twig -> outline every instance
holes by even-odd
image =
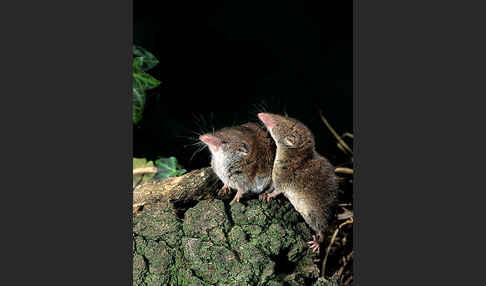
[[[355,174],[354,173],[353,169],[342,167],[337,167],[335,170],[336,173],[346,174],[351,175]]]
[[[351,217],[353,217],[353,212],[348,210],[344,208],[342,208],[346,211],[342,213],[337,215],[337,219],[340,220],[346,220],[350,218]]]
[[[343,139],[344,137],[348,137],[352,139],[354,139],[354,138],[353,134],[347,132],[342,135]]]
[[[339,141],[337,144],[337,146],[338,148],[345,153],[348,154],[348,152]]]
[[[347,264],[350,260],[353,255],[354,250],[352,251],[345,257],[343,257],[344,262],[343,263],[342,267],[339,269],[337,273],[340,278]]]
[[[333,244],[340,229],[345,225],[353,223],[353,217],[350,217],[348,220],[340,224],[336,230],[334,232],[330,242],[326,250],[326,253],[323,261],[321,275],[324,276],[326,263],[332,244]]]
[[[155,167],[144,167],[142,168],[138,168],[133,170],[133,175],[137,175],[149,173],[155,173],[157,172],[157,168]]]
[[[327,127],[336,138],[338,140],[339,144],[341,144],[344,149],[352,155],[353,153],[351,149],[343,140],[332,127],[324,116],[321,109],[320,111],[319,109],[321,119]]]
[[[337,205],[341,207],[352,206],[352,203],[340,203],[342,204],[339,204]]]

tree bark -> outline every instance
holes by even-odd
[[[133,212],[136,213],[142,211],[144,206],[155,203],[161,200],[166,200],[173,204],[175,207],[190,204],[204,199],[213,198],[223,198],[217,193],[218,187],[221,183],[216,175],[210,167],[195,170],[181,176],[175,177],[171,177],[161,180],[152,180],[136,187],[133,192]]]

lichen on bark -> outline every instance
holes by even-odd
[[[268,203],[253,199],[230,205],[225,201],[215,199],[201,201],[184,213],[184,218],[179,218],[172,205],[163,201],[147,206],[141,214],[134,216],[133,232],[134,239],[133,274],[134,285],[253,285],[312,285],[318,282],[319,270],[314,262],[318,257],[307,248],[306,243],[313,233],[286,199],[276,199]]]

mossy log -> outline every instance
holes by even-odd
[[[298,286],[315,284],[319,276],[319,269],[316,264],[319,259],[316,254],[309,250],[306,243],[312,232],[287,200],[277,199],[269,203],[254,199],[231,205],[221,200],[202,200],[184,213],[183,219],[178,216],[171,203],[163,200],[156,203],[146,205],[143,212],[134,216],[133,229],[133,271],[134,285],[140,286],[161,285],[292,285]]]
[[[319,257],[309,249],[305,242],[314,234],[299,214],[285,198],[278,197],[268,203],[247,197],[238,202],[230,205],[231,195],[223,199],[218,193],[220,182],[210,168],[203,168],[178,177],[145,183],[134,190],[134,207],[137,211],[133,218],[133,285],[140,286],[165,285],[169,286],[184,285],[278,285],[300,286],[305,285],[338,285],[319,278]],[[187,205],[182,212],[176,206]]]

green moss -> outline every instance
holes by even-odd
[[[133,257],[133,278],[134,284],[139,285],[143,285],[144,281],[144,278],[146,274],[147,268],[144,260],[142,256],[141,255],[135,254]]]
[[[144,238],[140,236],[136,236],[134,239],[135,243],[135,252],[139,254],[143,254],[147,245],[147,243]]]
[[[162,202],[146,208],[142,215],[134,217],[133,221],[134,228],[134,232],[146,239],[153,240],[158,240],[162,239],[168,243],[171,247],[175,247],[179,244],[180,238],[182,235],[182,223],[176,216],[175,212],[169,204]]]
[[[149,272],[160,276],[164,276],[169,274],[170,267],[174,264],[174,260],[173,256],[172,249],[168,247],[166,243],[162,241],[158,242],[150,241],[147,245],[144,254],[146,258],[150,261],[149,268]]]
[[[187,211],[186,210],[183,228],[185,236],[190,237],[196,237],[204,240],[208,239],[218,244],[226,244],[226,234],[230,229],[231,227],[229,219],[225,211],[224,202],[217,200],[211,202],[207,201],[202,201],[192,208]]]
[[[180,270],[175,274],[174,279],[170,285],[173,286],[201,286],[212,285],[208,283],[207,283],[200,279],[194,276],[190,270],[182,268],[180,268]]]
[[[161,203],[159,205],[147,208],[141,215],[134,218],[135,247],[134,266],[134,285],[263,285],[304,285],[305,281],[317,281],[318,270],[312,260],[315,256],[305,244],[313,234],[298,214],[287,201],[273,201],[268,203],[252,200],[234,204],[230,207],[220,200],[202,201],[192,208],[186,211],[183,222],[177,218],[174,211],[169,205]]]
[[[238,250],[239,248],[242,244],[247,242],[248,238],[248,236],[245,232],[241,226],[234,226],[229,233],[228,236],[230,244],[233,249]]]
[[[271,280],[267,282],[266,285],[267,286],[284,286],[284,282],[282,281]]]
[[[322,277],[321,277],[311,286],[341,286],[342,284],[337,275],[336,273],[334,276],[329,279],[326,279]]]
[[[261,249],[256,247],[250,243],[244,243],[239,247],[238,252],[239,256],[245,267],[249,272],[250,277],[247,278],[250,280],[256,280],[262,282],[269,277],[274,276],[274,268],[275,264]]]
[[[252,240],[254,240],[258,238],[263,232],[263,228],[261,226],[257,225],[241,225],[242,229],[249,235]]]

